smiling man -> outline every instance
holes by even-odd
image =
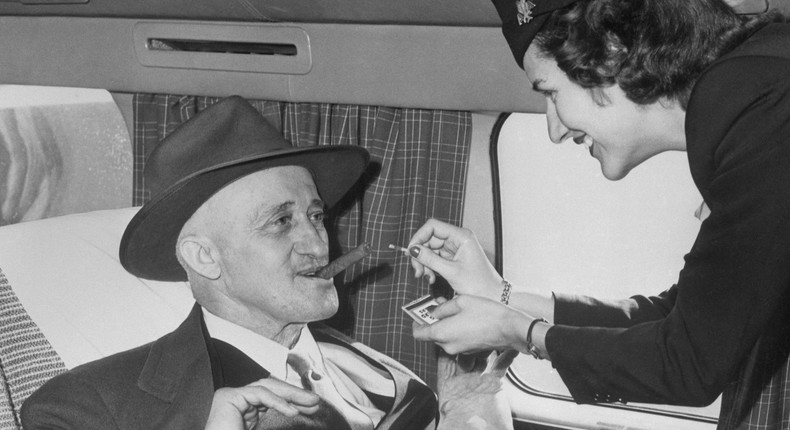
[[[212,408],[221,400],[241,396],[257,407],[243,417],[258,428],[407,429],[435,428],[437,405],[435,394],[407,368],[323,325],[313,323],[330,317],[338,310],[338,297],[332,281],[313,276],[318,268],[328,263],[328,236],[324,224],[324,207],[334,205],[353,185],[367,166],[369,154],[362,148],[349,146],[292,147],[244,99],[231,96],[204,110],[163,140],[146,162],[145,179],[153,195],[129,223],[120,244],[120,259],[127,271],[139,277],[165,281],[188,281],[197,303],[182,325],[158,341],[78,367],[49,381],[25,402],[22,413],[24,428],[103,429],[202,429],[211,418],[224,422]]]

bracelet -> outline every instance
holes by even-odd
[[[541,318],[537,318],[532,321],[529,325],[526,338],[527,350],[534,358],[538,359],[542,359],[539,353],[539,349],[532,342],[532,332],[537,323],[540,322],[548,323],[547,319]]]
[[[507,280],[503,279],[504,287],[500,298],[500,302],[506,305],[508,305],[511,293],[512,287],[512,286]]]

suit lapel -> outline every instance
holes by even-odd
[[[201,308],[196,304],[185,321],[174,331],[156,341],[153,345],[139,377],[138,384],[140,389],[170,405],[158,419],[152,418],[151,422],[156,423],[156,428],[202,428],[207,420],[213,396],[212,374],[207,350],[201,327]]]
[[[213,377],[213,385],[215,390],[224,387],[240,387],[270,376],[270,372],[265,369],[245,354],[235,347],[223,341],[215,339],[210,339],[207,343]]]

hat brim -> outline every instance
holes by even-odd
[[[119,255],[123,267],[132,274],[141,278],[164,281],[186,281],[187,276],[176,257],[176,242],[183,226],[199,207],[218,191],[239,178],[268,168],[292,165],[304,167],[312,173],[319,195],[328,207],[333,206],[350,190],[364,172],[369,160],[369,153],[361,147],[342,145],[287,149],[276,151],[210,167],[187,176],[154,197],[140,209],[128,224],[121,241]]]

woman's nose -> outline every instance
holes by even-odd
[[[546,115],[547,119],[548,131],[550,139],[553,143],[560,143],[570,137],[570,131],[562,122],[557,114],[554,106],[550,102],[547,107]]]

